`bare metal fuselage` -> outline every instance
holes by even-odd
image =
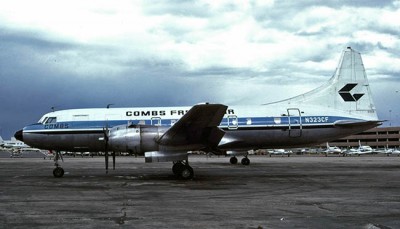
[[[306,146],[310,146],[324,142],[333,140],[366,130],[375,127],[377,123],[367,123],[364,125],[349,127],[337,127],[333,126],[315,127],[308,127],[302,126],[302,128],[276,127],[268,127],[256,129],[248,128],[229,129],[225,128],[225,134],[220,145],[215,149],[220,151],[233,150],[245,150],[265,148],[285,148]],[[83,152],[88,151],[93,152],[104,151],[104,143],[101,139],[105,136],[103,130],[88,131],[62,132],[42,134],[34,133],[24,133],[25,142],[33,147],[44,149],[62,151],[79,151]],[[157,151],[160,149],[154,137],[154,148],[148,151]],[[160,128],[159,135],[166,131],[169,127]],[[143,152],[139,152],[141,155]]]

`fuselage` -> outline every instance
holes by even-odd
[[[259,106],[233,106],[228,108],[224,117],[218,127],[226,132],[216,149],[221,151],[232,150],[248,150],[252,149],[309,146],[336,139],[374,127],[376,123],[343,127],[334,124],[345,121],[368,121],[367,117],[347,113],[336,110],[311,106],[293,107],[286,107],[272,104]],[[33,147],[42,149],[66,151],[104,151],[104,142],[100,140],[104,137],[104,131],[120,125],[132,125],[157,126],[159,133],[155,136],[159,136],[177,122],[191,107],[145,107],[141,108],[114,108],[76,109],[57,111],[45,114],[37,123],[27,126],[22,130],[21,137],[25,143]]]

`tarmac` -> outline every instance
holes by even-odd
[[[54,178],[52,174],[54,162],[40,158],[0,158],[0,228],[372,228],[400,228],[400,157],[372,156],[350,157],[326,156],[293,156],[289,157],[273,156],[250,156],[251,164],[247,166],[229,164],[229,158],[198,156],[192,155],[189,160],[195,172],[195,179],[187,181],[178,179],[171,172],[172,163],[144,163],[143,157],[117,157],[116,170],[110,170],[106,175],[103,157],[85,158],[64,158],[62,165],[66,174],[61,178]]]

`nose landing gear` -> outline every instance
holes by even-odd
[[[53,173],[54,177],[59,178],[63,176],[64,175],[64,171],[62,167],[56,167],[53,171]]]
[[[60,151],[56,151],[54,159],[55,164],[56,168],[53,171],[53,173],[54,177],[59,178],[60,178],[64,175],[64,171],[62,167],[59,166],[58,161],[61,157],[62,162],[63,160],[62,155]]]

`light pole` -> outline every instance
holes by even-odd
[[[389,110],[389,126],[391,126],[391,114],[392,110]]]

